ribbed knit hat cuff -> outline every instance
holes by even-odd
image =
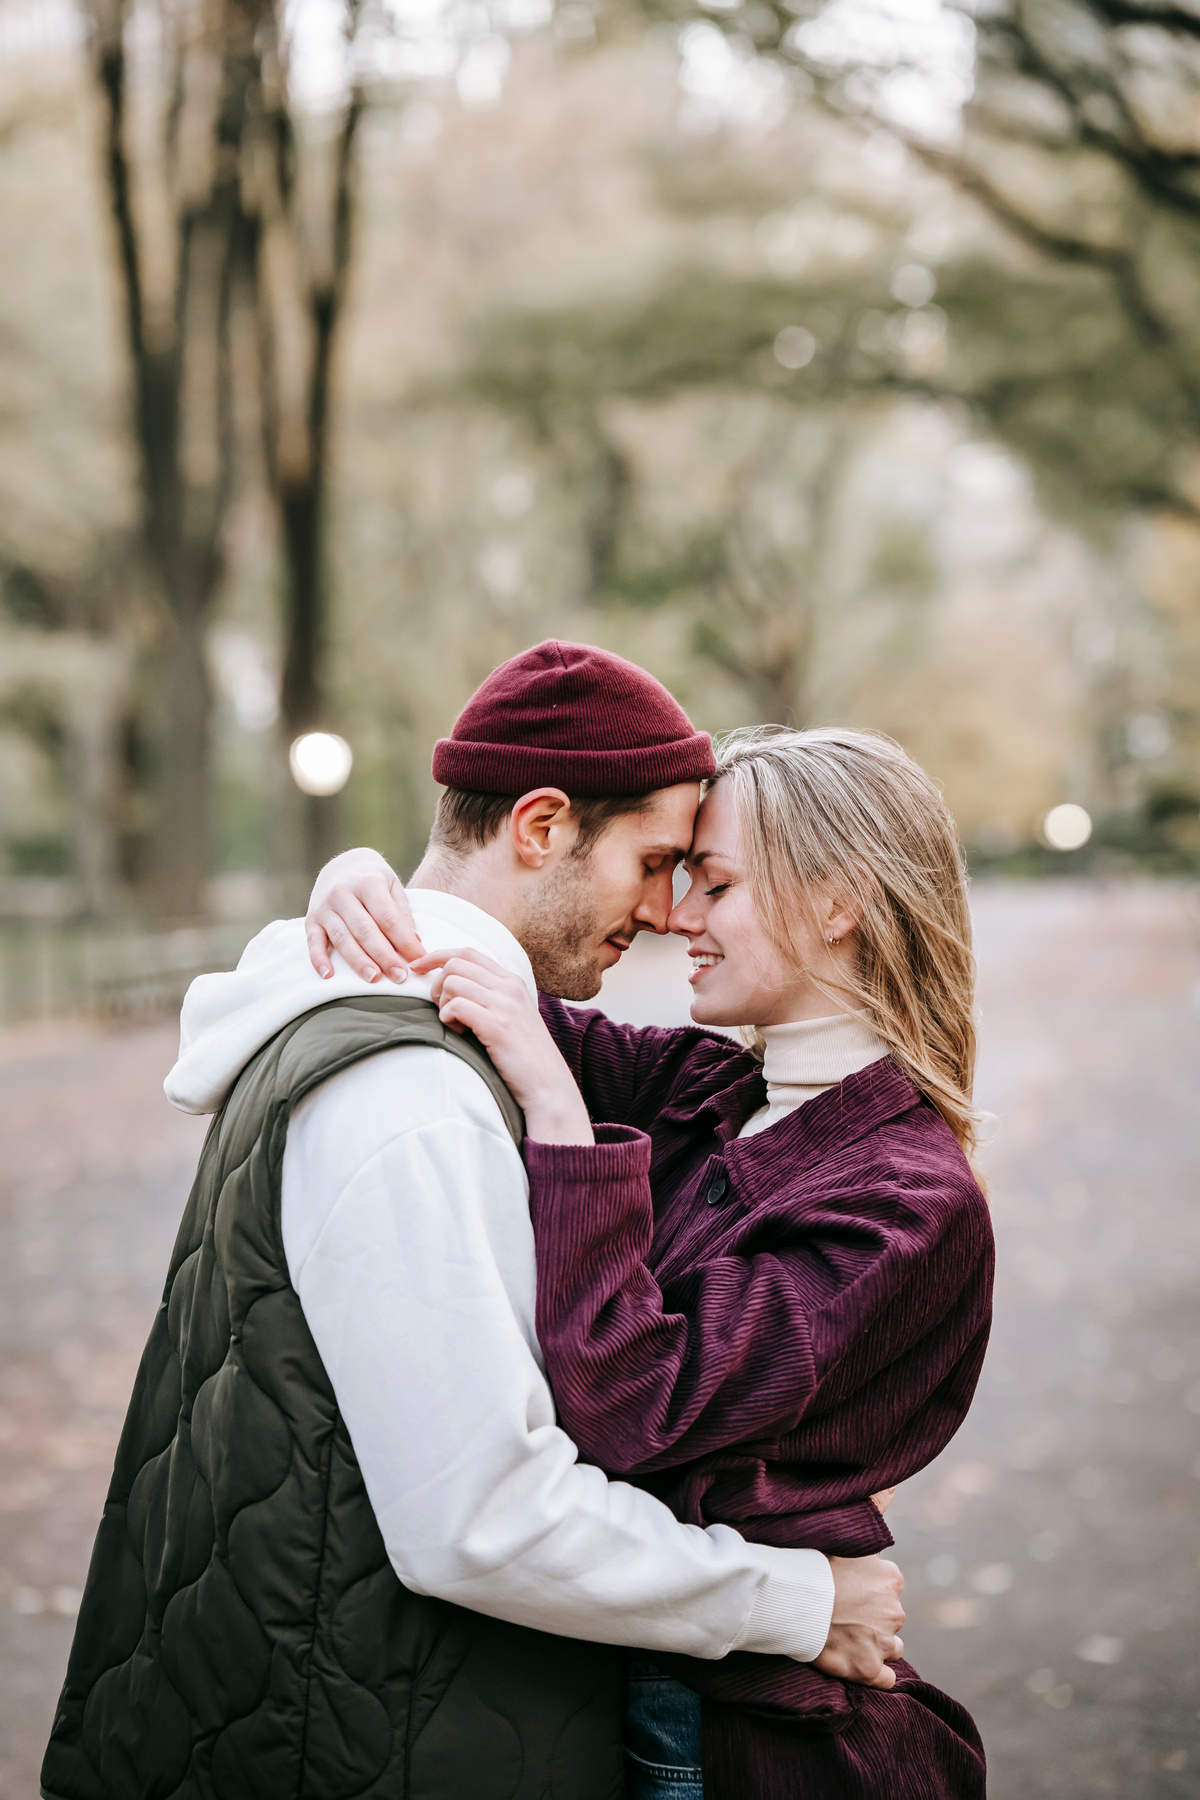
[[[643,792],[711,777],[717,768],[709,734],[697,733],[673,742],[633,748],[575,751],[556,748],[473,742],[453,737],[437,741],[432,764],[433,779],[443,786],[475,792],[518,795],[540,786],[554,786],[581,798]]]

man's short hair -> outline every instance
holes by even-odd
[[[440,848],[455,854],[464,854],[483,847],[498,836],[520,797],[446,788],[439,798],[429,842],[431,848]],[[578,823],[579,833],[571,855],[584,855],[616,818],[644,810],[656,789],[636,793],[571,799],[571,813]]]

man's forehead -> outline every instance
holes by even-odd
[[[688,783],[657,791],[640,816],[643,832],[642,853],[648,855],[669,855],[678,859],[688,852],[700,799],[699,784]]]

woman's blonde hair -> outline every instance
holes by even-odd
[[[944,1118],[969,1156],[977,1143],[977,1116],[971,1104],[976,1042],[973,1011],[975,973],[965,867],[953,822],[936,785],[896,742],[879,733],[833,728],[798,730],[763,726],[734,732],[719,743],[717,775],[732,791],[748,861],[748,876],[759,915],[773,943],[798,967],[802,962],[794,928],[798,909],[808,908],[818,929],[816,883],[832,883],[852,910],[858,911],[856,972],[848,966],[842,983],[827,984],[862,1008],[893,1059]]]

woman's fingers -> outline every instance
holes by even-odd
[[[869,1497],[882,1515],[886,1512],[897,1491],[897,1487],[894,1485]]]
[[[519,1024],[519,1013],[509,1002],[509,996],[477,978],[477,973],[462,969],[456,972],[446,971],[431,984],[431,995],[441,1010],[453,1002],[468,1001],[475,1010],[477,1017],[470,1027],[488,1041],[498,1040],[506,1033],[511,1033]],[[447,1014],[442,1010],[443,1022]]]
[[[338,905],[346,910],[323,909],[318,921],[322,924],[331,943],[352,971],[371,984],[379,979],[382,972],[380,964],[376,962],[360,940],[364,936],[370,939],[374,933],[367,928],[365,913],[358,909],[359,917],[354,916],[356,905],[342,898]]]
[[[418,934],[405,891],[398,878],[390,870],[380,892],[378,878],[372,880],[359,891],[359,898],[396,954],[400,964],[417,960],[424,952],[424,947]],[[403,974],[397,976],[387,969],[390,979],[403,979]]]
[[[375,975],[367,974],[339,943],[339,949],[349,962],[370,980],[382,972],[390,979],[399,983],[407,977],[407,965],[397,957],[395,947],[377,923],[374,907],[349,890],[336,890],[330,902],[349,935],[354,958],[367,959],[375,971]]]
[[[402,884],[382,857],[372,850],[359,849],[343,853],[322,870],[312,891],[305,926],[318,926],[326,933],[327,943],[309,933],[309,953],[321,974],[332,973],[328,957],[329,944],[335,945],[350,967],[367,980],[377,979],[381,971],[397,982],[405,980],[407,964],[424,953]],[[318,961],[324,955],[325,968]]]
[[[490,1017],[487,1009],[469,996],[460,994],[447,997],[439,1009],[439,1017],[442,1023],[453,1029],[470,1030],[483,1041]]]
[[[453,962],[467,965],[482,977],[490,977],[498,983],[519,985],[523,992],[527,992],[521,980],[492,959],[472,948],[463,947],[437,952],[423,952],[413,963],[414,972],[424,974],[437,970],[446,970]]]
[[[306,922],[306,939],[311,961],[317,973],[324,979],[330,979],[334,973],[330,959],[331,950],[328,938],[324,928],[314,920]]]

